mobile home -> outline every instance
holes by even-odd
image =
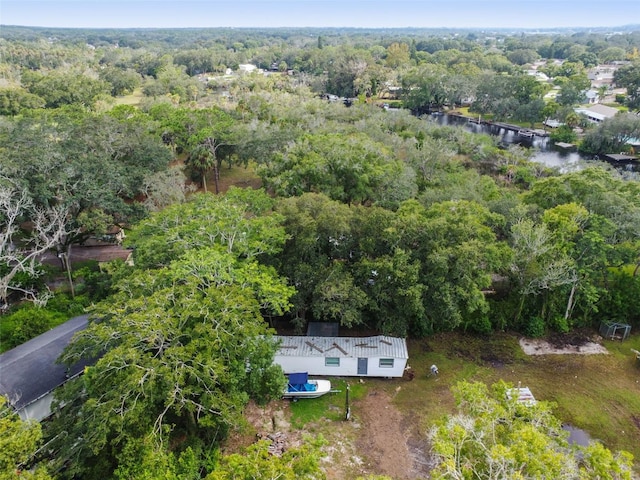
[[[408,358],[408,352],[405,339],[386,336],[360,337],[329,337],[307,336],[278,336],[279,348],[276,353],[274,361],[282,367],[285,373],[306,372],[310,375],[335,376],[402,377]]]

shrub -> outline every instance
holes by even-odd
[[[566,318],[562,315],[558,315],[553,318],[550,322],[550,328],[560,333],[565,333],[569,332],[570,328],[569,324]]]
[[[65,293],[59,293],[49,300],[47,303],[46,309],[56,313],[62,314],[68,318],[84,314],[85,313],[85,309],[90,303],[89,298],[85,295],[78,295],[74,298]]]
[[[563,125],[551,132],[550,137],[553,142],[558,142],[573,143],[577,140],[577,136],[572,127],[565,125]]]
[[[29,304],[12,313],[3,318],[2,341],[2,349],[7,350],[21,344],[64,322],[67,318],[64,314],[35,306],[36,305]]]
[[[530,318],[529,322],[525,325],[524,332],[528,337],[535,338],[539,338],[545,335],[545,324],[543,319],[539,317],[535,316]]]

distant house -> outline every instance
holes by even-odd
[[[618,112],[618,110],[614,108],[605,105],[597,104],[591,106],[587,108],[579,108],[575,110],[577,113],[586,115],[589,120],[596,123],[599,123],[608,118],[614,117]]]
[[[544,73],[536,70],[537,69],[531,69],[527,71],[527,75],[529,75],[535,77],[537,81],[544,82],[549,82],[550,78]]]
[[[74,318],[59,326],[19,346],[0,355],[0,395],[5,396],[11,406],[23,420],[32,419],[40,421],[50,416],[54,390],[62,385],[67,381],[83,372],[86,362],[81,362],[68,369],[56,361],[75,333],[86,328],[88,324],[88,314]]]
[[[596,91],[591,89],[584,92],[588,104],[597,104],[599,100],[599,93]]]
[[[335,376],[402,377],[408,360],[408,351],[405,339],[386,336],[360,337],[287,336],[279,336],[280,345],[275,357],[274,362],[282,367],[285,373],[307,372],[311,375]]]
[[[257,68],[255,65],[251,64],[241,64],[237,67],[239,67],[239,71],[243,73],[249,73],[253,72],[257,70]]]

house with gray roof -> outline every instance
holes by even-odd
[[[580,108],[575,110],[577,114],[582,114],[586,115],[589,120],[595,123],[599,123],[608,118],[614,117],[619,111],[615,108],[600,104],[596,104],[586,108]]]
[[[6,397],[10,406],[16,411],[23,420],[34,419],[40,421],[50,416],[53,397],[53,392],[71,378],[81,374],[88,362],[80,362],[68,369],[65,365],[55,363],[75,333],[86,328],[88,324],[88,315],[82,315],[71,320],[0,355],[0,395]]]
[[[316,336],[279,336],[275,337],[280,343],[273,362],[279,364],[286,373],[307,372],[311,375],[334,376],[402,377],[408,360],[408,350],[405,338],[400,338],[380,335],[369,337],[338,337]]]

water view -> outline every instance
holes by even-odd
[[[461,126],[470,132],[487,134],[498,137],[501,143],[507,145],[515,144],[536,150],[531,160],[552,167],[556,167],[564,171],[579,168],[580,162],[602,162],[596,158],[585,156],[574,150],[563,149],[554,145],[549,137],[533,136],[529,137],[521,136],[517,132],[496,126],[482,124],[471,122],[462,117],[450,115],[431,115],[432,120],[441,125]],[[635,178],[640,172],[640,162],[633,163],[611,163],[618,171],[631,172]]]

